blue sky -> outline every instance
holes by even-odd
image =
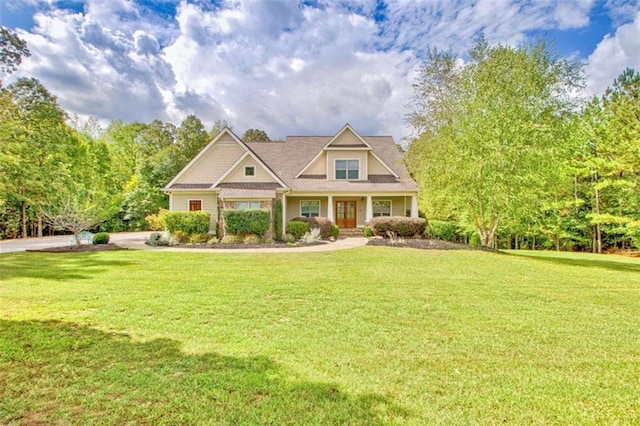
[[[63,108],[84,118],[93,116],[106,123],[114,119],[148,122],[157,119],[177,123],[193,112],[208,125],[219,119],[226,120],[240,135],[249,127],[264,129],[272,137],[283,137],[289,134],[333,134],[347,122],[363,134],[391,134],[398,140],[411,134],[403,120],[416,72],[427,46],[456,53],[462,58],[480,32],[492,43],[529,43],[541,38],[551,41],[559,53],[583,64],[586,78],[585,96],[602,92],[625,67],[640,69],[640,0],[524,0],[431,0],[427,1],[387,0],[226,1],[120,0],[0,0],[0,24],[14,29],[27,42],[32,54],[11,78],[22,76],[37,77],[57,96]]]

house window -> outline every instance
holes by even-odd
[[[198,211],[202,210],[202,200],[188,200],[189,211]]]
[[[245,166],[244,169],[244,176],[247,177],[255,177],[255,166]]]
[[[301,217],[318,217],[320,214],[320,201],[315,200],[313,201],[300,201],[300,213]]]
[[[237,209],[240,210],[257,210],[261,208],[261,204],[260,201],[238,201],[237,205]]]
[[[373,217],[386,216],[391,216],[391,201],[389,200],[385,200],[383,201],[373,201]]]
[[[351,159],[347,160],[335,160],[335,179],[344,180],[359,180],[359,160],[356,159],[352,160]]]

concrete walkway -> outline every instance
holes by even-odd
[[[269,253],[292,252],[317,252],[338,250],[354,248],[366,245],[368,238],[360,237],[351,237],[313,246],[233,249],[182,248],[172,247],[152,247],[144,244],[144,240],[148,238],[151,232],[125,232],[123,233],[110,233],[110,241],[124,248],[160,251],[183,252],[222,253]],[[7,240],[0,241],[0,253],[22,252],[28,250],[37,250],[46,248],[71,246],[71,235],[60,236]]]

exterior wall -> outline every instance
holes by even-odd
[[[234,141],[225,141],[224,138],[217,142],[201,157],[198,160],[176,183],[213,183],[219,179],[245,152],[243,148]]]
[[[375,158],[369,152],[368,157],[368,174],[377,175],[391,175],[387,169]]]
[[[222,182],[247,182],[251,183],[262,182],[276,182],[274,178],[260,165],[251,157],[248,157],[240,163]],[[244,177],[244,166],[251,166],[255,167],[255,176],[251,177]]]
[[[286,220],[287,221],[300,216],[300,202],[304,200],[305,201],[313,201],[317,200],[320,201],[320,216],[326,217],[328,214],[327,206],[328,200],[328,196],[322,196],[310,195],[312,196],[292,197],[287,197]]]
[[[334,215],[336,210],[335,207],[335,201],[356,201],[356,227],[360,228],[365,226],[366,212],[366,196],[345,196],[333,197],[334,207]]]
[[[274,232],[273,221],[275,204],[275,200],[260,200],[260,210],[266,210],[270,213],[269,227],[264,237],[269,240],[274,238]],[[230,210],[236,210],[238,207],[238,200],[226,200],[221,202],[221,211]],[[219,225],[220,233],[219,237],[223,236],[225,233],[224,217],[223,213],[219,219]]]
[[[305,175],[326,175],[326,153],[322,153],[315,162],[310,165],[304,172]]]
[[[335,159],[356,159],[360,160],[359,169],[359,180],[367,180],[368,176],[368,170],[367,163],[368,151],[360,150],[362,151],[352,151],[347,150],[343,151],[327,151],[328,172],[327,179],[331,180],[335,180]]]
[[[352,131],[346,130],[334,141],[332,142],[330,146],[351,145],[360,145],[365,146]]]
[[[181,193],[170,193],[171,200],[170,201],[171,211],[189,211],[189,200],[193,200],[198,199],[202,200],[202,209],[209,212],[211,214],[210,219],[210,232],[214,232],[217,219],[218,206],[217,199],[217,194],[212,192],[200,193],[195,192],[185,193],[179,192]]]
[[[411,206],[411,201],[410,197],[398,196],[394,197],[384,196],[373,196],[371,201],[384,201],[388,200],[391,201],[391,216],[406,216],[405,204],[406,202],[406,209],[410,210]]]

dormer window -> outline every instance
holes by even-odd
[[[255,166],[245,166],[244,169],[244,177],[255,177]]]
[[[335,180],[359,180],[359,159],[340,159],[335,161]]]

